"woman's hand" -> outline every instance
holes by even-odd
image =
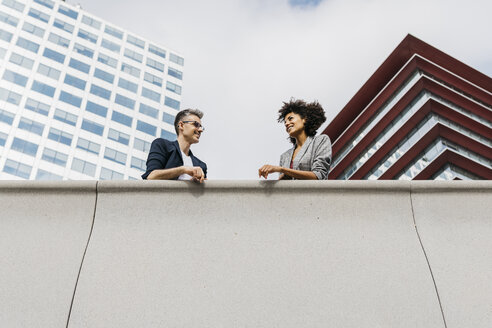
[[[266,179],[267,179],[269,174],[271,173],[275,173],[276,172],[281,173],[283,168],[279,166],[270,165],[266,164],[268,165],[264,165],[258,170],[259,176],[259,177],[263,177],[262,176]]]

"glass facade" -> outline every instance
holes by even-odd
[[[460,132],[460,133],[469,137],[490,147],[492,147],[492,141],[485,138],[474,132],[440,116],[435,114],[429,114],[424,120],[417,125],[398,145],[387,154],[383,160],[379,162],[373,170],[363,178],[371,180],[376,180],[400,158],[419,140],[434,127],[438,124],[445,126]],[[435,155],[431,151],[430,155]]]
[[[421,172],[436,158],[446,150],[450,150],[459,154],[473,161],[483,164],[492,169],[492,161],[489,160],[465,148],[443,138],[438,138],[432,145],[427,148],[408,166],[400,173],[395,178],[399,180],[410,180],[417,176]]]
[[[151,42],[117,27],[70,4],[51,0],[2,0],[0,7],[0,83],[0,102],[4,104],[0,111],[0,179],[36,179],[45,180],[76,179],[139,179],[145,168],[145,163],[152,140],[160,135],[175,139],[174,128],[167,123],[175,115],[169,114],[180,109],[180,96],[176,92],[181,90],[182,70],[182,58]],[[28,156],[29,162],[23,163],[19,156]]]

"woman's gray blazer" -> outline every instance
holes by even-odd
[[[324,134],[313,137],[308,137],[293,161],[293,170],[312,171],[317,176],[318,180],[327,180],[331,162],[331,157],[332,153],[330,140],[328,136]],[[290,168],[290,164],[295,146],[294,147],[283,153],[280,158],[280,166],[287,168]]]

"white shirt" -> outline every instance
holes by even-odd
[[[193,164],[190,156],[188,156],[181,151],[181,153],[183,161],[183,166],[193,167]],[[191,180],[192,178],[190,175],[186,174],[181,174],[178,178],[178,180]]]

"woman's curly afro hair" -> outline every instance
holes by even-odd
[[[284,102],[282,107],[279,111],[278,122],[284,122],[285,116],[290,113],[298,114],[301,118],[306,119],[304,128],[307,136],[313,136],[316,134],[317,130],[326,120],[325,112],[320,104],[316,101],[307,104],[304,100],[296,100],[292,99],[288,102]],[[290,138],[291,142],[295,144],[295,138]]]

